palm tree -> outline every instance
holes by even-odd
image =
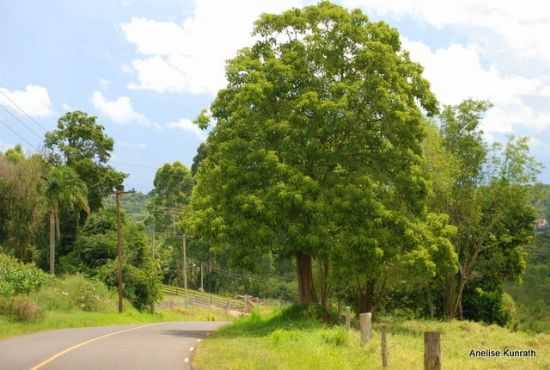
[[[50,273],[55,275],[55,252],[56,240],[60,241],[60,232],[59,211],[60,207],[67,207],[71,209],[77,208],[88,213],[90,212],[87,199],[88,191],[86,184],[82,181],[74,170],[67,166],[54,166],[50,168],[46,182],[46,194],[49,211],[49,251]]]

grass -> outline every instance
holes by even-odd
[[[28,305],[38,307],[43,314],[32,319],[28,318],[23,319],[14,315],[10,307],[13,307],[13,300],[0,297],[0,338],[3,338],[46,330],[65,328],[100,326],[171,321],[228,321],[234,318],[222,309],[206,307],[186,307],[179,301],[180,297],[166,296],[157,308],[157,313],[153,314],[136,310],[129,302],[125,300],[125,311],[122,315],[117,313],[117,300],[115,292],[107,288],[103,283],[87,279],[80,275],[73,275],[53,280],[31,295],[21,295],[17,297]]]
[[[358,332],[354,330],[348,332],[341,327],[325,325],[307,316],[298,317],[290,310],[267,316],[256,314],[238,320],[203,341],[194,359],[194,365],[200,370],[245,370],[260,369],[265,370],[308,369],[381,369],[379,324],[375,324],[373,338],[365,347],[361,346]],[[440,331],[442,335],[443,368],[464,370],[485,369],[550,369],[550,335],[515,332],[496,326],[488,326],[476,323],[455,321],[451,322],[415,321],[396,321],[384,323],[388,326],[389,369],[423,369],[423,332],[430,330]],[[537,353],[537,358],[493,358],[487,359],[469,358],[469,352],[473,349],[501,349],[505,347],[528,349],[534,349]]]

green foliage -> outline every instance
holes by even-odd
[[[80,232],[73,251],[62,260],[63,271],[79,271],[90,277],[94,277],[103,281],[110,287],[116,287],[117,255],[116,211],[110,207],[92,214],[88,219]],[[123,272],[125,284],[124,292],[126,297],[139,309],[150,307],[160,298],[160,284],[159,267],[151,255],[151,251],[146,243],[143,227],[123,218],[123,225],[125,262]]]
[[[485,290],[481,287],[470,288],[471,291],[466,291],[465,298],[463,303],[464,307],[464,317],[469,320],[480,321],[490,324],[495,323],[502,326],[510,325],[514,318],[515,308],[513,300],[510,296],[503,293],[502,289],[498,288],[493,290]]]
[[[47,275],[32,264],[26,264],[19,262],[16,258],[0,253],[0,297],[8,297],[20,294],[29,294],[39,289],[42,285],[48,281],[49,277]]]
[[[58,121],[56,129],[46,134],[45,145],[49,152],[49,162],[56,165],[66,165],[72,168],[86,184],[88,188],[88,203],[92,211],[98,210],[102,204],[102,200],[106,195],[110,194],[115,186],[121,184],[126,175],[115,170],[107,164],[110,158],[113,147],[113,139],[104,134],[104,127],[96,122],[96,118],[80,111],[67,112]]]
[[[194,233],[208,239],[215,248],[228,251],[239,264],[251,267],[259,257],[271,250],[285,256],[302,256],[305,265],[300,265],[300,297],[303,302],[311,301],[314,295],[308,268],[310,256],[326,258],[334,245],[350,249],[342,254],[342,258],[351,257],[347,264],[357,266],[367,259],[371,263],[363,269],[378,274],[375,266],[385,266],[387,260],[379,258],[387,252],[390,256],[399,254],[397,239],[404,234],[407,223],[423,213],[427,184],[419,169],[423,131],[420,106],[430,113],[436,113],[436,101],[421,73],[421,67],[413,62],[401,47],[398,32],[382,22],[372,22],[360,11],[350,11],[326,1],[314,6],[290,10],[279,15],[265,14],[256,22],[255,30],[258,40],[252,47],[241,50],[236,58],[229,61],[226,71],[228,86],[219,92],[211,108],[211,118],[217,122],[207,141],[208,155],[201,161],[192,200],[193,213],[187,225]],[[203,114],[197,119],[200,126],[207,126],[208,114]],[[359,253],[362,257],[361,262],[352,258]]]
[[[42,158],[38,154],[30,157],[25,157],[20,149],[7,150],[6,155],[0,154],[0,251],[14,256],[26,262],[38,261],[40,250],[44,243],[45,228],[44,218],[47,212],[47,205],[43,190],[43,177],[46,172],[46,167]]]

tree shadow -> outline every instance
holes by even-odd
[[[209,332],[208,331],[200,330],[177,330],[171,329],[173,330],[165,330],[161,331],[160,335],[168,335],[180,337],[192,338],[196,338],[198,339],[203,338],[207,336]]]

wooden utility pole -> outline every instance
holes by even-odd
[[[122,221],[120,209],[120,198],[122,195],[135,192],[134,190],[127,192],[124,191],[124,185],[118,185],[114,193],[116,199],[117,221],[117,248],[118,266],[117,275],[118,297],[118,312],[123,313],[123,248],[122,225]]]
[[[203,293],[204,291],[204,271],[203,264],[201,261],[200,266],[200,274],[201,282],[200,289]]]
[[[186,235],[184,234],[182,238],[183,254],[183,272],[184,284],[184,288],[186,289],[188,288],[187,279],[187,266],[186,247]]]

